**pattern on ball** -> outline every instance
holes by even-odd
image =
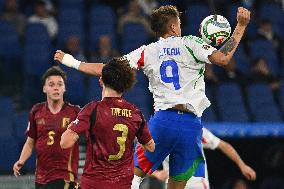
[[[210,15],[203,20],[200,25],[200,33],[204,41],[209,44],[213,46],[219,46],[223,44],[230,36],[231,32],[231,29],[230,24],[226,18],[220,15]]]

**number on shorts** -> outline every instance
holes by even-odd
[[[120,131],[122,132],[122,136],[121,137],[117,137],[117,142],[120,148],[119,152],[117,154],[113,155],[109,155],[109,156],[108,160],[110,161],[117,160],[121,159],[125,151],[125,143],[127,138],[128,132],[128,127],[126,125],[122,124],[115,124],[113,130],[116,131]]]
[[[181,87],[179,83],[179,78],[178,67],[177,63],[173,60],[166,60],[168,61],[163,61],[160,67],[161,80],[166,83],[173,83],[175,90],[179,90]],[[172,76],[168,76],[167,73],[167,67],[171,67],[172,72]]]

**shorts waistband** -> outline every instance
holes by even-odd
[[[169,108],[165,110],[168,111],[177,112],[179,114],[189,114],[193,116],[197,116],[192,112],[188,111],[184,111],[173,108]]]

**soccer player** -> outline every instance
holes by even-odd
[[[54,66],[48,69],[42,76],[43,86],[43,91],[46,95],[46,102],[39,103],[34,105],[29,115],[29,121],[27,131],[26,130],[27,139],[23,147],[19,160],[14,164],[13,168],[14,174],[16,177],[20,175],[20,170],[24,165],[26,161],[31,155],[34,148],[36,152],[36,156],[35,187],[37,189],[73,189],[76,184],[78,164],[78,144],[74,145],[74,147],[64,151],[60,146],[60,140],[62,133],[66,130],[69,123],[75,119],[80,109],[79,107],[68,103],[64,102],[63,96],[65,92],[65,84],[67,76],[59,67]]]
[[[202,143],[203,149],[208,149],[213,150],[218,149],[220,150],[237,165],[242,173],[246,179],[250,180],[254,180],[256,179],[256,175],[255,171],[244,162],[243,161],[237,152],[233,147],[233,146],[217,137],[213,134],[207,129],[203,127],[202,139]],[[205,166],[205,170],[206,174],[205,178],[203,177],[193,177],[189,179],[185,187],[185,189],[205,189],[203,188],[209,189],[209,183],[207,170],[207,166]],[[155,171],[152,175],[160,180],[164,180],[168,178],[167,177],[169,169],[169,156],[164,160],[163,165],[164,170],[159,171]]]
[[[149,80],[149,89],[153,94],[155,110],[155,115],[149,120],[149,128],[155,142],[156,146],[154,153],[145,152],[143,148],[138,144],[135,154],[135,164],[136,168],[132,188],[137,189],[146,173],[151,174],[162,162],[170,153],[170,170],[169,189],[183,189],[190,177],[195,176],[201,177],[205,175],[204,170],[205,162],[202,154],[201,145],[202,125],[199,117],[210,104],[205,94],[204,72],[206,63],[211,63],[222,66],[228,64],[234,53],[241,39],[250,20],[250,11],[242,7],[238,8],[237,17],[237,24],[230,39],[218,50],[205,43],[202,39],[194,36],[189,36],[181,37],[180,14],[175,6],[167,5],[154,10],[151,16],[151,29],[160,37],[158,41],[145,46],[144,45],[124,56],[128,60],[130,65],[135,69],[142,68]],[[72,67],[88,74],[100,76],[103,64],[99,63],[87,64],[75,59],[70,55],[58,50],[53,58],[67,66]]]
[[[133,159],[134,143],[136,136],[139,143],[143,145],[150,153],[154,151],[155,144],[150,134],[145,120],[140,110],[135,106],[122,98],[122,94],[133,86],[136,81],[136,73],[129,65],[127,59],[122,59],[114,58],[104,66],[100,81],[103,88],[102,93],[103,100],[99,101],[94,101],[87,104],[79,114],[76,120],[69,125],[67,130],[63,134],[61,138],[61,146],[65,149],[73,146],[78,139],[80,134],[85,133],[87,137],[86,148],[86,161],[80,185],[82,189],[130,189],[134,173]]]

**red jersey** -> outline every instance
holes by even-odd
[[[80,110],[79,106],[75,106],[68,103],[65,103],[62,108],[59,112],[55,114],[51,113],[48,107],[46,102],[34,105],[30,113],[29,118],[29,124],[26,133],[27,136],[33,138],[35,142],[36,158],[37,159],[36,166],[36,178],[35,182],[41,184],[45,184],[53,180],[60,179],[64,179],[68,181],[73,181],[77,179],[78,159],[79,154],[78,147],[77,143],[73,148],[64,150],[60,146],[61,134],[65,131],[69,123],[75,119],[77,115]]]
[[[111,189],[130,189],[132,180],[134,173],[133,151],[134,145],[134,141],[136,137],[141,144],[147,144],[152,138],[150,134],[145,120],[140,110],[122,98],[118,97],[105,97],[102,101],[88,103],[79,114],[77,119],[71,123],[69,128],[78,134],[85,133],[87,137],[86,158],[84,170],[81,179],[81,185],[82,189],[88,188]],[[96,108],[97,110],[95,124],[90,128],[90,121],[91,113]],[[92,145],[91,138],[93,134],[95,138]]]

